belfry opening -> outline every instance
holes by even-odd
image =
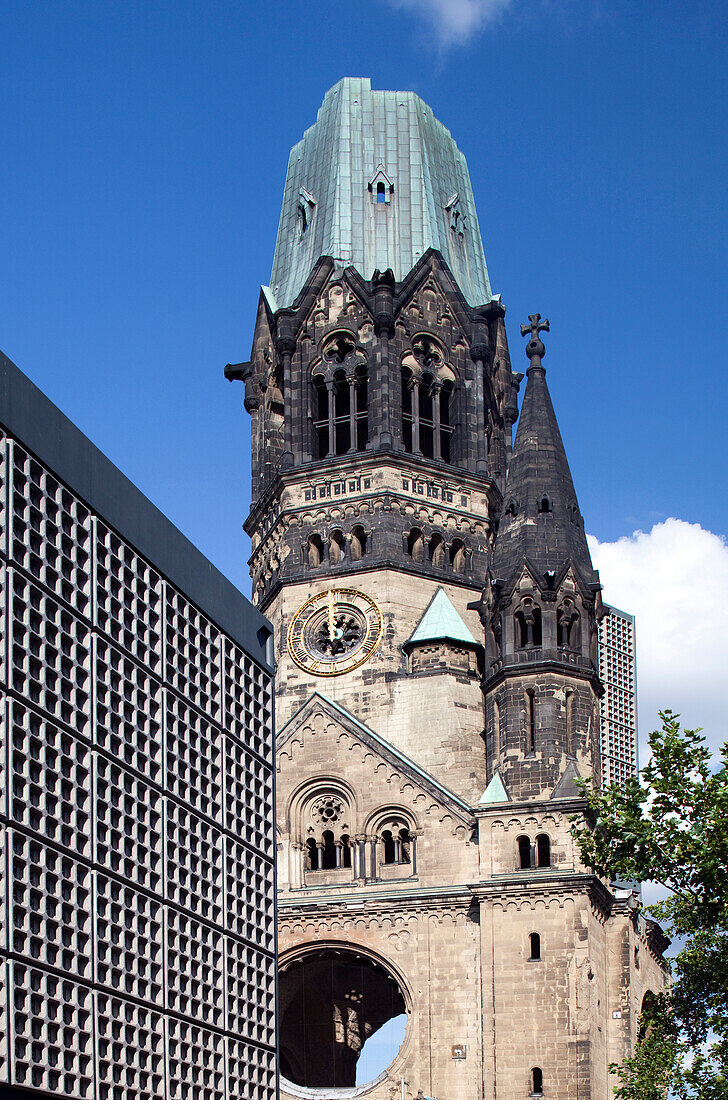
[[[282,1077],[296,1085],[311,1088],[353,1088],[357,1083],[357,1064],[366,1041],[388,1022],[406,1012],[405,998],[396,979],[384,966],[355,949],[322,947],[281,963],[279,974],[279,1015],[280,1069]]]

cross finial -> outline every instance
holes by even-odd
[[[542,366],[541,360],[546,351],[543,343],[539,337],[539,333],[543,331],[550,331],[550,326],[547,318],[541,323],[541,315],[537,313],[529,316],[530,325],[521,324],[521,335],[525,337],[528,333],[530,338],[526,346],[526,354],[531,361],[529,369]]]

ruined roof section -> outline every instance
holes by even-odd
[[[510,581],[527,558],[540,579],[547,572],[559,572],[570,558],[586,584],[597,583],[598,577],[592,564],[570,470],[545,377],[545,370],[540,363],[529,367],[527,384],[505,488],[504,509],[497,536],[491,570],[497,580]]]
[[[319,257],[328,255],[343,266],[353,265],[366,280],[377,270],[391,269],[400,282],[429,247],[440,250],[470,305],[486,304],[492,297],[466,160],[447,129],[434,116],[431,109],[413,92],[373,91],[367,78],[345,78],[327,92],[315,123],[291,150],[269,290],[278,309],[292,305]],[[384,184],[384,201],[377,202],[377,184]]]

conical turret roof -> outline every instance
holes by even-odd
[[[513,452],[508,470],[504,499],[504,509],[497,536],[491,570],[496,580],[509,582],[527,559],[540,580],[546,573],[559,573],[570,558],[586,585],[599,581],[593,568],[571,474],[539,354],[533,354],[533,341],[528,348],[532,359]],[[538,348],[543,355],[543,344],[538,340]]]

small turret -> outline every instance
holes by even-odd
[[[489,776],[497,769],[506,781],[512,798],[559,797],[574,784],[560,782],[568,770],[572,777],[598,768],[596,700],[601,693],[596,661],[597,625],[601,610],[599,577],[592,564],[571,474],[546,381],[542,359],[546,352],[539,333],[549,330],[549,324],[534,313],[520,331],[530,337],[525,351],[530,361],[526,390],[505,488],[504,505],[480,612],[486,629],[486,665],[485,678]]]

